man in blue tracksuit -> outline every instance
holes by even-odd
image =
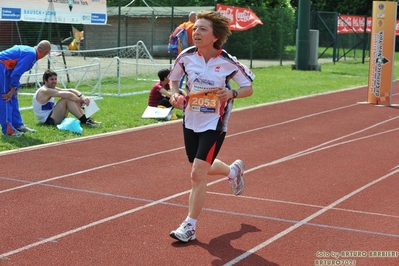
[[[20,79],[22,75],[33,67],[37,60],[39,60],[47,55],[51,50],[51,44],[46,40],[42,40],[38,45],[34,47],[23,45],[16,45],[10,48],[0,52],[0,92],[1,96],[0,103],[0,121],[3,134],[6,135],[18,137],[22,136],[24,132],[34,131],[25,126],[22,119],[19,109],[18,99],[17,98],[17,92],[20,86]]]

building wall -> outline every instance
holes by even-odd
[[[9,21],[0,21],[0,51],[3,50],[7,49],[16,44],[21,44],[21,40],[20,39],[21,37],[18,32],[17,23]]]
[[[134,45],[139,41],[143,41],[148,50],[155,56],[168,56],[167,48],[170,33],[180,24],[186,21],[186,18],[174,18],[173,30],[171,30],[171,17],[123,17],[120,22],[120,46],[125,46]],[[118,47],[118,17],[108,17],[107,25],[98,26],[96,25],[85,25],[84,30],[84,43],[81,49],[87,50],[111,48]]]

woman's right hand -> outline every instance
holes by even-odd
[[[174,107],[177,107],[178,101],[178,97],[181,95],[178,93],[173,93],[170,98],[169,100],[170,104]]]

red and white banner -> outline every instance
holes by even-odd
[[[371,17],[360,16],[356,16],[344,15],[338,17],[338,24],[337,33],[339,34],[354,33],[354,32],[359,33],[364,33],[364,30],[366,26],[366,32],[370,34],[371,30],[372,21]]]
[[[364,33],[364,29],[366,26],[366,33],[371,33],[372,25],[372,17],[359,16],[347,15],[342,15],[338,17],[338,25],[337,32],[338,34],[355,33]],[[396,36],[399,36],[399,20],[396,20]]]
[[[244,8],[229,6],[220,4],[216,4],[216,11],[220,12],[222,14],[226,17],[230,19],[231,22],[230,26],[230,30],[240,31],[244,31],[249,29],[259,24],[263,25],[263,23],[250,8]]]

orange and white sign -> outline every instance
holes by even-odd
[[[240,31],[244,31],[249,29],[259,24],[263,25],[263,23],[250,8],[243,8],[224,5],[220,4],[216,4],[216,11],[222,13],[225,17],[229,18],[231,22],[230,26],[230,30]]]
[[[396,18],[397,2],[373,1],[372,29],[371,32],[370,59],[369,68],[368,91],[368,102],[370,103],[382,105],[391,105],[391,94],[393,73],[396,25]]]

